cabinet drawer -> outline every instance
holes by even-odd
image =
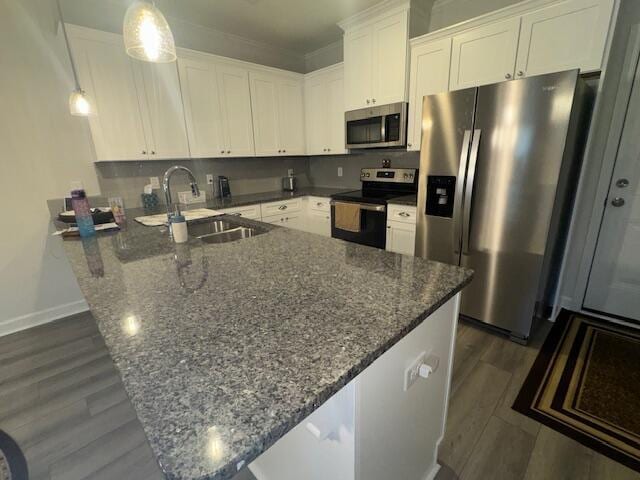
[[[261,220],[260,203],[255,205],[251,205],[231,208],[219,210],[219,211],[229,215],[234,215],[239,216],[250,219]]]
[[[388,207],[388,213],[387,217],[388,221],[396,221],[405,223],[416,224],[416,207],[412,206],[404,205],[397,205],[390,204]]]
[[[273,215],[283,215],[284,213],[299,212],[302,208],[302,198],[296,198],[296,199],[267,203],[262,204],[262,215],[265,217]]]
[[[302,222],[303,218],[301,213],[283,213],[276,215],[266,216],[262,218],[262,221],[266,223],[283,226],[296,229],[299,229]]]
[[[309,209],[312,210],[322,212],[330,212],[330,198],[321,197],[317,197],[309,196],[308,199],[309,205]]]

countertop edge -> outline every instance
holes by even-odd
[[[370,354],[358,364],[354,365],[347,373],[336,382],[330,385],[318,395],[314,402],[306,405],[294,413],[291,418],[258,440],[262,447],[255,449],[258,451],[235,458],[218,471],[217,475],[201,477],[197,480],[224,480],[236,474],[268,449],[333,396],[400,341],[416,328],[433,313],[465,288],[472,280],[475,272],[470,272],[466,279],[412,321],[404,328],[398,332],[388,341]],[[242,464],[241,469],[237,468],[237,464]]]

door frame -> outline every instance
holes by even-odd
[[[618,148],[620,143],[628,106],[636,76],[640,74],[640,22],[630,28],[622,69],[617,84],[613,112],[608,123],[609,127],[602,153],[602,161],[599,170],[589,172],[589,163],[597,162],[597,158],[588,158],[598,156],[597,148],[589,144],[575,200],[575,208],[564,258],[561,269],[557,297],[551,318],[553,321],[563,307],[592,315],[596,312],[583,309],[590,274],[595,255],[599,233],[604,217],[611,182],[613,178]],[[592,207],[585,226],[576,225],[580,222],[578,207],[583,202],[592,202]],[[567,264],[572,261],[579,263],[574,281],[566,278]],[[603,120],[597,118],[602,114],[599,107],[592,118],[592,127],[604,127],[597,124]],[[581,255],[571,258],[570,249],[582,247]],[[589,174],[597,179],[594,185],[586,185]],[[566,288],[568,283],[573,283],[573,289],[569,291]],[[584,240],[578,239],[579,235],[584,235]],[[582,234],[576,231],[580,229],[584,230]],[[612,319],[601,314],[597,316]],[[623,320],[617,319],[618,322],[627,323]],[[591,139],[589,143],[599,141]],[[603,78],[600,85],[607,79]],[[595,134],[592,130],[590,137]]]

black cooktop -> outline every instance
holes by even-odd
[[[391,199],[406,195],[411,193],[386,192],[384,191],[374,191],[354,190],[356,191],[345,192],[331,195],[331,199],[345,201],[366,203],[379,204],[386,204]]]

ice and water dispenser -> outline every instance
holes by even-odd
[[[427,178],[427,186],[426,213],[428,215],[451,218],[453,214],[455,192],[456,176],[435,176],[429,175]]]

